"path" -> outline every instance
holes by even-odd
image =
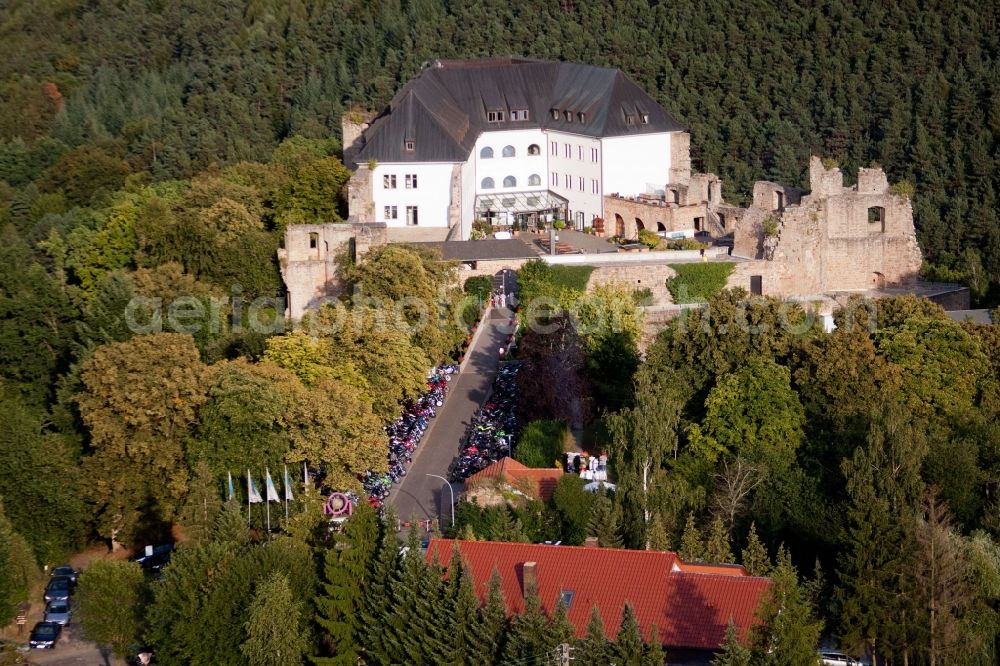
[[[451,499],[445,481],[426,475],[435,474],[446,478],[448,467],[457,454],[468,423],[488,394],[498,368],[499,349],[511,332],[511,313],[505,309],[490,310],[490,317],[481,327],[470,351],[465,367],[451,383],[445,405],[440,409],[417,449],[413,462],[401,484],[395,488],[389,498],[399,519],[403,521],[438,518],[443,528],[451,521]],[[463,484],[453,484],[456,503]]]

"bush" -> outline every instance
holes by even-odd
[[[560,220],[555,220],[554,224],[553,222],[553,227],[557,230],[562,230],[566,228],[566,224],[564,221]]]
[[[564,422],[556,420],[536,420],[528,423],[523,430],[514,448],[513,455],[514,459],[529,467],[538,468],[550,468],[564,454],[564,442],[569,430]]]
[[[890,186],[890,192],[895,195],[911,199],[915,192],[915,188],[913,184],[906,180],[902,180]]]
[[[493,282],[491,276],[474,276],[466,279],[464,283],[464,293],[477,297],[482,301],[487,300],[492,290],[492,286]]]
[[[632,294],[633,300],[636,306],[649,306],[653,304],[652,290],[648,287],[637,289],[635,289]]]
[[[705,249],[709,246],[692,238],[681,238],[667,241],[664,246],[670,250],[698,250]]]
[[[775,238],[778,234],[779,222],[776,216],[770,216],[764,220],[762,224],[764,238]]]
[[[671,264],[670,267],[676,272],[676,276],[667,280],[666,285],[675,303],[689,303],[706,302],[715,294],[725,288],[726,282],[734,267],[734,263],[703,263]]]
[[[95,560],[80,576],[76,604],[85,635],[89,640],[111,647],[117,655],[124,656],[129,646],[134,643],[139,633],[144,580],[143,572],[138,564],[130,561],[112,560]]]
[[[657,233],[649,230],[644,229],[639,232],[638,238],[639,242],[651,249],[654,249],[659,246],[661,239]]]

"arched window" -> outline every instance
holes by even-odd
[[[537,174],[531,174],[528,179],[528,186],[537,186],[541,184],[541,177]]]
[[[493,148],[487,146],[482,148],[480,152],[480,158],[485,159],[494,158]]]
[[[502,157],[514,157],[516,154],[515,148],[509,145],[502,148]]]
[[[528,148],[528,155],[534,156],[535,155],[540,155],[540,149],[539,145],[535,144],[531,144]]]
[[[489,177],[485,177],[481,182],[481,189],[493,189],[495,186],[494,180]]]
[[[506,176],[503,181],[503,185],[505,188],[516,187],[517,183],[516,178],[512,176]]]

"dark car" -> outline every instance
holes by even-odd
[[[29,644],[31,648],[42,649],[50,649],[54,648],[61,633],[62,627],[54,622],[38,622],[30,633]]]
[[[73,591],[73,586],[70,578],[63,576],[57,576],[50,579],[45,591],[44,598],[46,602],[58,600],[64,601],[69,599]]]
[[[152,572],[159,572],[169,563],[171,555],[174,549],[173,543],[155,546],[147,546],[144,550],[142,555],[136,557],[135,560],[145,571]]]
[[[64,576],[70,579],[72,584],[75,586],[78,581],[78,572],[72,567],[68,565],[61,565],[53,569],[51,573],[51,577]]]

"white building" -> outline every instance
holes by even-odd
[[[577,64],[510,58],[433,62],[398,92],[389,106],[359,133],[350,131],[345,119],[345,160],[349,167],[368,172],[369,178],[353,179],[351,197],[351,214],[358,222],[384,222],[389,228],[413,226],[451,230],[449,237],[467,239],[475,219],[488,219],[497,224],[530,225],[541,219],[564,219],[581,229],[603,215],[604,194],[634,195],[660,193],[672,167],[672,150],[687,150],[687,142],[671,141],[685,129],[619,70]]]

